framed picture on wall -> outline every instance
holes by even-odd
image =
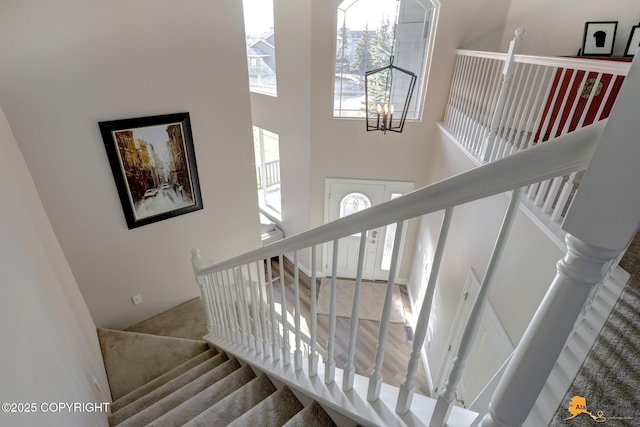
[[[618,22],[616,21],[594,21],[592,22],[586,22],[585,27],[582,47],[581,51],[583,56],[612,56],[614,45]]]
[[[625,51],[624,56],[626,57],[630,57],[634,56],[640,45],[640,25],[635,25],[637,26],[633,26],[630,35]]]
[[[173,114],[99,122],[99,126],[128,227],[131,229],[198,210],[203,208],[194,151],[189,113]]]

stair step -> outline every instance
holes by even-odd
[[[276,391],[276,389],[265,373],[261,375],[235,391],[200,414],[184,425],[184,427],[207,427],[211,426],[222,427],[226,426],[269,396]]]
[[[158,418],[146,427],[168,427],[182,425],[197,417],[209,408],[217,404],[236,392],[242,389],[257,377],[250,366],[246,365],[238,369],[219,381],[192,397]],[[259,400],[263,399],[276,389],[267,378],[266,380],[270,386],[267,393]],[[207,425],[221,425],[217,419],[214,423]],[[248,398],[242,394],[241,398]],[[230,410],[233,408],[227,408],[224,410]]]
[[[202,341],[202,338],[208,334],[206,327],[206,319],[202,303],[200,298],[195,298],[128,328],[124,331],[146,333],[161,336],[168,336]]]
[[[98,335],[112,398],[117,400],[141,386],[173,369],[177,366],[210,349],[206,342],[187,339],[113,330],[98,328]]]
[[[150,406],[132,416],[121,423],[120,427],[136,427],[146,425],[158,418],[225,377],[240,368],[238,361],[234,359],[230,359],[214,369],[202,375],[196,379]]]
[[[288,421],[283,427],[335,427],[336,425],[324,409],[317,402],[313,402],[313,404],[305,408]]]
[[[140,398],[116,412],[112,413],[109,417],[109,422],[111,427],[115,426],[139,412],[149,407],[179,389],[200,377],[202,375],[217,368],[228,361],[227,354],[221,353],[182,374],[165,384]]]
[[[217,349],[213,348],[193,358],[151,381],[126,395],[114,402],[110,407],[112,413],[114,413],[138,399],[167,383],[175,378],[218,354]]]
[[[296,414],[302,410],[303,406],[287,386],[284,387],[275,392],[231,423],[228,425],[231,427],[253,427],[257,426],[266,427],[279,427],[284,424]]]

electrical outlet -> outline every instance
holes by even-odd
[[[136,295],[132,297],[132,300],[134,305],[138,305],[142,303],[142,299],[141,295]]]

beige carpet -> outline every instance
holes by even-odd
[[[360,307],[359,319],[366,320],[380,321],[382,314],[384,302],[387,286],[387,282],[362,282],[360,293]],[[355,280],[338,279],[337,284],[336,307],[336,316],[351,318],[355,286]],[[321,315],[329,315],[331,287],[331,278],[323,278],[321,281],[319,294],[317,302],[317,313]],[[391,323],[405,323],[404,311],[401,294],[397,284],[393,289],[393,295],[391,313],[390,319]]]
[[[209,346],[205,342],[201,341],[129,332],[103,329],[99,328],[97,331],[112,397],[114,401],[159,376],[169,371],[178,365],[208,350]]]
[[[209,333],[206,328],[206,320],[201,300],[200,298],[196,298],[182,304],[128,328],[124,331],[135,332],[196,340],[200,340]]]

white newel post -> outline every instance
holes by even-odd
[[[637,231],[640,223],[640,192],[636,189],[640,178],[640,169],[637,165],[640,158],[640,144],[636,141],[640,131],[640,121],[637,116],[640,109],[640,55],[636,55],[592,159],[565,219],[563,227],[569,234],[567,238],[567,253],[558,264],[557,275],[517,348],[509,365],[492,398],[489,408],[480,425],[484,427],[505,427],[520,426],[525,421],[552,369],[592,288],[604,279],[611,264],[628,245]]]
[[[488,161],[494,148],[496,139],[503,116],[504,110],[508,95],[512,82],[515,69],[514,55],[519,54],[522,48],[524,29],[518,28],[515,32],[515,36],[510,43],[502,74],[503,74],[503,80],[498,99],[492,118],[489,132],[483,144],[481,155],[481,161]]]
[[[200,252],[198,248],[193,248],[191,252],[192,252],[192,265],[194,270],[195,276],[199,286],[201,294],[201,299],[203,307],[205,313],[205,317],[207,325],[207,329],[209,333],[213,333],[213,322],[212,309],[210,306],[209,292],[210,290],[206,288],[206,282],[204,277],[198,275],[197,272],[198,268],[202,265],[203,261],[201,257]]]

